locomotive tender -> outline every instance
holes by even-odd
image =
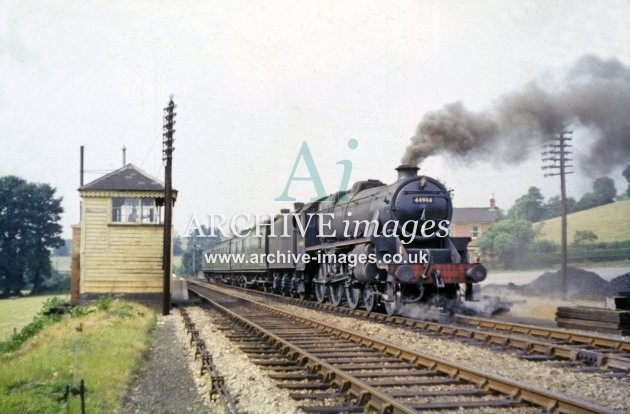
[[[293,212],[284,210],[265,225],[259,233],[252,231],[244,237],[234,237],[220,242],[205,252],[202,268],[205,277],[215,281],[303,297],[315,297],[318,302],[328,301],[337,306],[344,305],[354,309],[360,306],[371,312],[381,304],[388,314],[399,314],[404,307],[422,303],[445,305],[463,297],[467,300],[473,299],[473,285],[486,279],[486,270],[481,264],[468,262],[467,248],[470,238],[449,237],[448,230],[452,213],[452,203],[449,191],[438,180],[418,174],[418,166],[402,165],[397,168],[398,180],[389,186],[377,180],[359,181],[351,189],[307,204],[296,203]],[[208,260],[209,256],[223,255],[230,260]],[[254,255],[264,260],[247,260]],[[239,255],[245,260],[236,260]]]

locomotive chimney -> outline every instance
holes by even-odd
[[[419,167],[418,167],[414,165],[404,164],[397,167],[395,171],[398,171],[398,181],[410,178],[417,177],[418,173]]]

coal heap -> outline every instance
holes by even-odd
[[[618,296],[623,293],[630,292],[630,273],[626,273],[613,279],[609,282],[609,286],[608,295],[611,296]]]
[[[599,276],[596,273],[572,267],[567,267],[567,296],[570,298],[600,298],[609,295],[609,282]],[[561,296],[560,284],[561,286],[559,271],[555,272],[546,272],[530,283],[522,287],[523,291],[528,294],[540,296]]]

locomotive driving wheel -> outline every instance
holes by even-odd
[[[286,297],[291,296],[290,292],[291,288],[290,281],[290,277],[286,274],[282,276],[281,281],[281,295]]]
[[[322,303],[326,300],[327,294],[327,288],[325,283],[326,279],[326,276],[324,268],[321,265],[318,270],[318,274],[317,278],[313,280],[313,289],[315,293],[316,299],[318,303]]]
[[[300,299],[304,300],[306,297],[306,290],[304,282],[305,281],[299,280],[296,281],[291,284],[295,286],[295,292],[293,296]]]
[[[329,286],[328,290],[328,294],[330,302],[335,306],[339,306],[344,298],[344,287],[343,283],[334,283]]]
[[[361,300],[362,292],[361,286],[357,284],[349,285],[345,287],[346,298],[347,306],[351,309],[357,309]]]
[[[313,284],[314,289],[317,302],[322,303],[326,300],[327,293],[326,290],[327,290],[325,284],[314,281]]]
[[[370,312],[376,309],[377,302],[378,297],[375,288],[369,283],[364,286],[362,294],[363,304],[366,311]]]
[[[401,294],[400,290],[396,288],[396,285],[392,282],[386,282],[386,288],[385,292],[388,300],[383,300],[384,307],[387,314],[391,316],[399,313],[401,308]]]

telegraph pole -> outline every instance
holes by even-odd
[[[193,244],[192,265],[192,269],[193,277],[196,277],[196,252],[197,244],[195,243]]]
[[[84,183],[84,145],[81,145],[80,148],[80,187],[83,187]],[[82,201],[80,201],[80,221],[82,218]]]
[[[173,97],[171,94],[170,101],[164,111],[163,140],[163,159],[165,166],[164,227],[163,266],[164,273],[163,282],[163,315],[168,315],[170,311],[171,303],[170,283],[171,275],[171,244],[172,210],[172,154],[174,150],[173,144],[174,140],[173,136],[175,131],[173,127],[175,123],[174,119],[176,114],[174,110],[176,106],[173,101]]]
[[[566,191],[566,175],[574,172],[566,169],[574,167],[568,163],[573,160],[567,156],[573,152],[567,150],[571,148],[572,132],[574,131],[564,130],[557,135],[552,143],[544,145],[545,149],[542,153],[542,160],[548,164],[543,165],[542,170],[552,170],[544,174],[545,177],[554,176],[560,176],[561,198],[561,268],[560,273],[562,298],[566,300],[567,296],[567,214]]]

